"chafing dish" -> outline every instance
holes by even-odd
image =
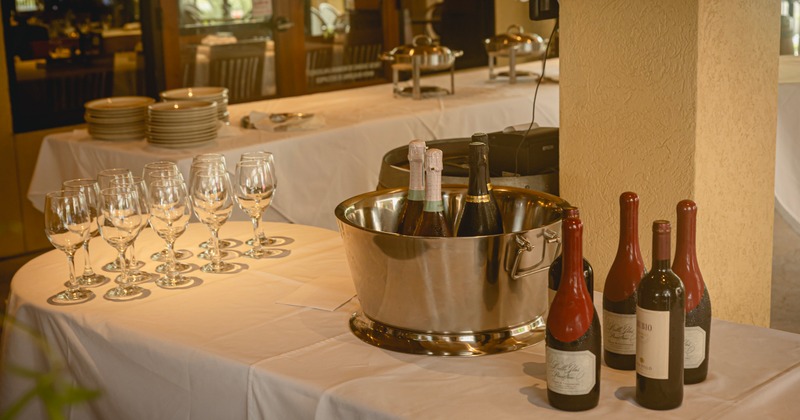
[[[499,76],[508,77],[509,83],[515,83],[518,76],[531,76],[535,74],[516,70],[517,58],[523,57],[538,58],[543,58],[546,51],[546,44],[543,38],[539,35],[526,33],[520,25],[510,25],[506,33],[487,38],[484,42],[488,57],[489,77],[492,81]],[[498,57],[507,57],[509,61],[509,71],[496,74],[494,72]]]
[[[463,56],[463,51],[451,49],[447,47],[435,44],[428,35],[418,35],[413,38],[412,44],[400,46],[380,55],[380,59],[391,62],[393,73],[393,90],[395,95],[406,96],[411,96],[415,99],[420,99],[424,96],[443,93],[454,94],[454,64],[457,57]],[[451,74],[451,87],[449,91],[441,88],[420,85],[421,71],[436,71],[449,69]],[[410,71],[412,75],[412,87],[403,89],[398,87],[399,71]]]

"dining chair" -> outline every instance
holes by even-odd
[[[227,87],[229,91],[229,103],[238,103],[258,100],[263,97],[262,92],[266,49],[267,41],[245,41],[232,44],[214,45],[210,47],[209,58],[209,85]]]

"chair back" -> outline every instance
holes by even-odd
[[[258,100],[262,98],[263,81],[266,49],[266,41],[247,41],[234,43],[210,46],[209,59],[209,78],[208,82],[210,86],[220,86],[229,88],[229,103],[237,103]]]

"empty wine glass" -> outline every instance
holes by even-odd
[[[85,256],[83,274],[75,279],[81,286],[92,287],[102,285],[109,281],[109,278],[101,274],[95,273],[92,267],[89,246],[91,239],[99,236],[96,220],[98,211],[99,189],[97,182],[94,179],[84,178],[63,181],[62,186],[63,190],[68,191],[78,191],[83,194],[88,208],[91,219],[87,240],[83,243],[84,255]]]
[[[226,161],[224,155],[217,153],[207,153],[196,155],[193,159],[190,170],[190,184],[192,181],[192,174],[198,170],[206,170],[211,166],[223,171],[227,171]],[[229,241],[222,239],[218,241],[218,247],[222,249],[230,247],[234,244]],[[199,244],[201,248],[208,249],[211,244],[211,240],[210,239]],[[209,259],[209,255],[205,252],[198,255],[199,257]],[[221,250],[221,256],[223,257],[227,255],[227,253]],[[188,186],[191,190],[191,185]]]
[[[252,248],[244,253],[246,256],[257,259],[272,256],[280,252],[263,248],[259,235],[259,226],[262,215],[271,202],[274,189],[274,180],[265,160],[245,160],[237,163],[235,173],[235,180],[233,186],[239,207],[249,216],[253,225],[253,235]]]
[[[132,179],[133,176],[131,170],[124,168],[109,168],[99,171],[96,178],[98,185],[100,191],[110,188],[113,181],[120,179]],[[116,259],[103,265],[102,270],[109,272],[120,272],[121,270]]]
[[[80,191],[57,191],[46,194],[44,214],[46,235],[54,247],[64,252],[67,256],[69,271],[69,276],[67,284],[67,289],[50,298],[50,302],[56,304],[70,304],[86,301],[94,297],[94,293],[81,287],[75,279],[74,254],[77,250],[88,238],[91,221],[91,216],[83,195]]]
[[[185,232],[192,214],[191,206],[184,182],[173,179],[160,179],[153,182],[148,189],[150,208],[150,222],[151,226],[158,236],[165,240],[168,253],[168,257],[163,270],[164,276],[155,281],[157,285],[166,289],[184,287],[192,283],[192,279],[183,277],[177,268],[174,253],[174,242]]]
[[[205,171],[199,170],[193,173],[190,183],[190,193],[193,209],[199,220],[208,227],[211,232],[211,243],[210,252],[211,262],[201,268],[203,272],[220,273],[234,269],[234,265],[223,262],[220,254],[218,233],[220,228],[229,218],[232,212],[233,198],[228,173],[212,167]]]
[[[277,174],[275,168],[274,156],[271,152],[263,151],[253,151],[251,152],[244,152],[240,157],[240,161],[264,161],[267,163],[269,171],[271,172],[273,181],[273,190],[272,197],[274,200],[274,196],[277,189]],[[262,246],[269,246],[275,245],[279,242],[275,238],[267,237],[260,226],[257,236],[260,240]],[[253,239],[246,240],[246,244],[253,246]]]
[[[100,210],[97,221],[101,235],[107,243],[116,249],[118,253],[118,261],[121,271],[120,280],[115,288],[109,290],[104,296],[110,300],[128,300],[144,295],[145,289],[133,283],[129,277],[126,263],[125,252],[135,238],[146,218],[141,212],[139,197],[134,188],[124,185],[101,190]]]
[[[143,218],[143,222],[137,231],[133,240],[130,245],[129,249],[127,267],[128,265],[128,278],[133,282],[142,282],[150,279],[150,274],[139,269],[144,266],[144,262],[138,261],[136,257],[135,246],[135,242],[142,230],[148,226],[149,218],[149,207],[147,199],[147,189],[143,180],[139,177],[133,177],[127,178],[118,178],[111,181],[111,187],[129,187],[135,191],[139,202],[139,207]]]

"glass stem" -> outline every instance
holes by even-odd
[[[91,264],[89,250],[89,240],[86,240],[83,245],[85,258],[83,274],[82,275],[83,278],[87,279],[91,278],[95,276]]]
[[[134,244],[135,243],[131,242],[130,247],[130,265],[135,269],[138,264],[135,255],[135,249]]]
[[[69,272],[68,293],[69,291],[71,293],[75,291],[80,287],[76,281],[75,272],[74,257],[74,253],[67,252],[67,255]]]
[[[166,248],[167,254],[167,262],[166,277],[169,279],[173,279],[177,277],[178,273],[176,267],[176,260],[174,250],[174,241],[169,241],[168,239]]]
[[[127,270],[125,254],[126,248],[124,248],[119,250],[119,254],[118,258],[119,262],[119,266],[122,278],[122,280],[117,287],[121,289],[125,286],[129,285],[130,281]]]
[[[221,257],[220,253],[218,233],[218,229],[213,229],[212,227],[211,231],[212,235],[211,240],[212,240],[211,247],[211,259],[213,267],[218,267],[221,263]]]
[[[262,251],[262,247],[261,240],[259,233],[260,219],[260,215],[257,217],[252,217],[251,220],[252,222],[254,235],[252,249],[254,255],[256,255]]]

